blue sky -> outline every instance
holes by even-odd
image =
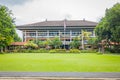
[[[31,0],[0,0],[0,3],[6,5],[21,5],[25,3],[26,2],[27,2]]]
[[[0,4],[5,5],[11,10],[14,15],[14,16],[16,19],[16,25],[20,25],[32,23],[47,20],[62,20],[66,18],[69,20],[82,20],[84,17],[87,20],[94,21],[98,22],[102,16],[104,16],[106,8],[108,8],[112,7],[115,3],[119,2],[120,4],[120,0],[0,0]],[[18,32],[19,34],[21,33],[19,32]]]

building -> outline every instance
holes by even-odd
[[[58,36],[62,41],[64,45],[69,45],[69,44],[72,40],[75,37],[80,35],[82,30],[85,30],[90,32],[93,34],[90,36],[95,36],[94,29],[96,27],[97,23],[95,22],[84,20],[69,20],[53,21],[47,21],[46,19],[46,21],[34,23],[33,24],[29,24],[25,25],[17,26],[17,29],[21,30],[23,33],[23,41],[35,40],[37,41],[38,40],[46,40],[47,38],[52,39],[56,36]]]

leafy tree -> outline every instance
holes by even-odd
[[[81,44],[79,37],[75,37],[71,43],[70,42],[70,47],[73,48],[77,49],[77,47],[78,49]]]
[[[87,44],[91,45],[92,49],[99,44],[96,43],[98,43],[97,40],[97,38],[95,37],[91,38],[90,38],[87,43]]]
[[[84,42],[89,40],[90,38],[91,32],[83,31],[82,29],[82,34],[80,35],[82,43],[82,48],[83,50],[85,46],[84,43]]]
[[[109,9],[106,9],[105,17],[103,17],[97,26],[95,30],[97,35],[100,42],[104,40],[105,42],[106,40],[105,46],[106,44],[108,48],[112,48],[109,46],[111,46],[111,42],[114,42],[114,46],[113,44],[114,48],[113,46],[114,51],[120,52],[120,31],[119,33],[120,29],[120,3],[115,4],[112,8]]]
[[[53,40],[52,39],[50,44],[55,48],[55,49],[60,48],[61,44],[62,46],[62,41],[57,37],[56,36]]]
[[[16,40],[17,36],[15,35],[17,35],[15,31],[14,17],[13,19],[12,16],[13,15],[9,9],[7,7],[0,5],[0,52],[4,51],[2,50],[6,48],[5,47],[9,45],[9,44],[15,40]]]

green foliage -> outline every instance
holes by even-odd
[[[40,40],[36,41],[38,42],[33,42],[37,44],[39,48],[44,48],[44,42]]]
[[[96,53],[98,51],[94,50],[81,50],[81,53]]]
[[[75,49],[79,48],[79,47],[81,44],[79,37],[75,37],[71,43],[70,44],[71,49],[72,48],[77,48]]]
[[[115,4],[112,8],[108,9],[106,9],[105,17],[103,17],[97,26],[95,30],[98,37],[98,39],[99,41],[104,40],[106,40],[106,44],[108,44],[108,46],[113,46],[109,43],[112,42],[116,43],[114,44],[112,49],[114,49],[114,51],[119,52],[120,52],[120,3]]]
[[[27,49],[18,50],[17,52],[24,53],[48,53],[50,51],[42,48],[41,49],[29,50],[30,49],[25,50]]]
[[[92,46],[92,50],[93,48],[98,46],[98,41],[97,37],[92,37],[94,38],[90,38],[87,43],[88,44]]]
[[[64,49],[52,49],[54,50],[50,50],[49,53],[64,53],[68,52]]]
[[[18,36],[16,32],[15,31],[14,38],[14,42],[21,42],[22,41],[20,37]]]
[[[89,40],[90,38],[91,32],[86,31],[82,30],[82,33],[81,38],[83,35],[83,40]]]
[[[72,53],[80,53],[80,50],[76,49],[70,49],[69,52]]]
[[[33,41],[30,41],[25,44],[25,45],[27,49],[36,49],[38,47],[37,44],[33,43]]]
[[[11,12],[7,7],[0,5],[0,31],[1,29],[0,34],[0,52],[1,50],[1,49],[7,46],[12,42],[15,40],[13,39],[17,40],[15,38],[17,34],[16,35],[15,29],[14,18],[12,18],[13,14]]]
[[[51,39],[50,45],[54,46],[53,47],[53,48],[58,49],[59,49],[62,44],[62,41],[57,37],[55,37],[52,41]]]

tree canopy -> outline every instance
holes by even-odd
[[[97,26],[95,30],[96,34],[97,34],[98,38],[99,41],[106,40],[106,45],[107,43],[110,47],[112,41],[114,43],[113,47],[114,45],[114,51],[120,51],[120,3],[116,3],[112,8],[106,9],[105,15],[101,20]]]
[[[10,44],[11,42],[19,40],[20,42],[20,39],[16,33],[15,28],[14,20],[13,15],[9,9],[7,7],[0,5],[0,48],[2,48]]]

